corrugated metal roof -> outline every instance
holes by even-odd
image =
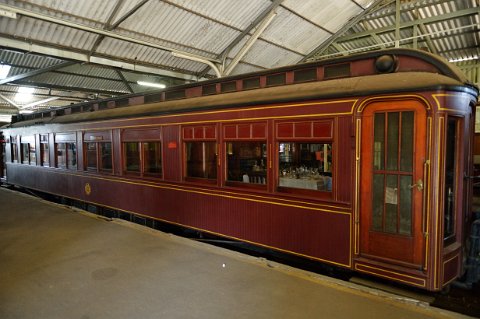
[[[47,88],[50,93],[54,92],[62,97],[50,103],[54,105],[91,98],[135,92],[147,89],[135,83],[140,78],[149,78],[152,82],[180,83],[187,78],[217,75],[205,62],[216,63],[219,70],[223,54],[227,54],[226,65],[240,52],[271,10],[275,10],[276,16],[248,49],[231,74],[238,74],[291,64],[310,59],[317,59],[392,46],[395,42],[395,5],[394,1],[370,0],[283,0],[251,0],[247,1],[227,0],[149,0],[99,1],[95,0],[73,1],[39,0],[0,0],[0,4],[19,11],[17,19],[0,17],[1,42],[4,47],[0,47],[0,62],[13,65],[9,76],[19,75],[57,65],[67,60],[77,61],[77,64],[45,72],[7,84],[0,85],[0,93],[9,94],[12,86],[29,85]],[[445,0],[401,1],[400,46],[426,48],[449,59],[471,58],[480,56],[479,16],[480,4],[477,0]],[[193,55],[193,59],[173,56],[172,51]],[[100,67],[91,61],[109,65]],[[329,40],[327,47],[321,45]]]

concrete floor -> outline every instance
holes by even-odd
[[[0,318],[76,318],[80,319],[99,318],[105,319],[140,318],[318,318],[409,318],[466,318],[464,316],[430,307],[422,303],[406,301],[389,294],[375,291],[321,276],[160,232],[119,220],[110,221],[1,188],[0,193]]]

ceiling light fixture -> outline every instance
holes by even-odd
[[[458,62],[474,60],[479,59],[479,56],[475,55],[471,57],[458,58],[456,59],[449,59],[449,62]]]
[[[159,88],[166,88],[166,86],[165,84],[149,82],[141,81],[137,81],[137,84],[144,86],[154,87]]]
[[[18,90],[17,94],[15,96],[15,100],[18,102],[27,102],[31,101],[33,97],[33,93],[35,90],[35,88],[31,87],[20,87]]]

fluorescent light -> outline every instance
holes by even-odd
[[[11,66],[9,65],[4,64],[0,64],[0,79],[6,79],[8,75],[11,68]]]
[[[477,55],[470,57],[459,58],[457,59],[450,59],[449,62],[459,62],[473,60],[479,59],[479,56],[475,56]]]
[[[18,89],[18,93],[15,96],[15,100],[18,102],[30,102],[33,97],[33,93],[35,89],[36,88],[28,87],[21,87]]]
[[[11,122],[11,115],[6,115],[0,114],[0,122]]]
[[[166,86],[165,84],[157,83],[148,82],[142,81],[137,81],[137,84],[144,86],[154,87],[159,88],[166,88]]]
[[[20,110],[19,113],[22,114],[30,114],[34,112],[33,110]]]
[[[33,94],[33,93],[35,89],[36,88],[30,87],[19,87],[18,92],[18,93],[23,94]]]

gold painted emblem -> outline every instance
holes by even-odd
[[[91,187],[89,183],[86,183],[84,188],[85,192],[86,195],[90,195],[91,191]]]

